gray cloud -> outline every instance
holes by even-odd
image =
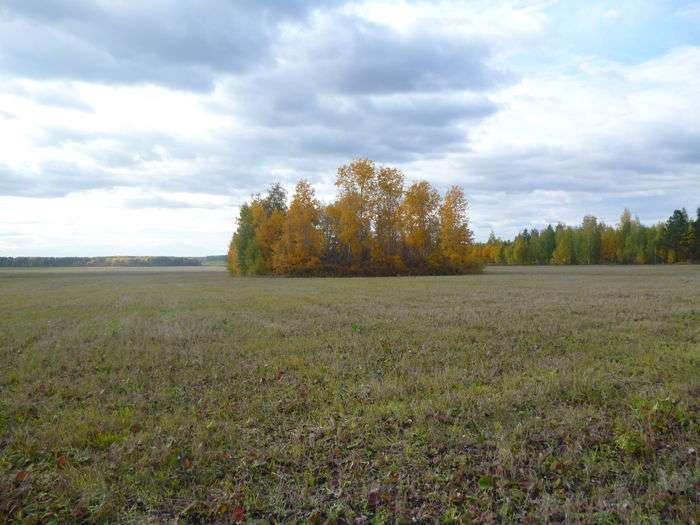
[[[165,0],[143,4],[97,3],[87,0],[66,0],[49,3],[37,0],[6,0],[0,10],[0,70],[32,78],[76,79],[110,83],[153,83],[193,90],[209,89],[219,74],[236,74],[265,65],[274,67],[276,58],[293,48],[292,60],[307,67],[301,73],[316,85],[336,91],[355,93],[374,93],[463,88],[484,90],[503,80],[505,74],[491,70],[486,64],[490,51],[486,43],[452,38],[436,33],[404,35],[354,17],[338,15],[315,23],[308,20],[315,8],[331,9],[333,2],[284,1],[265,5],[255,2],[223,2],[215,0],[202,0],[194,3]],[[279,28],[288,21],[303,25],[302,40],[292,41]]]
[[[695,154],[695,148],[685,132],[679,131],[673,138],[668,136],[648,137],[644,140],[629,142],[624,137],[610,138],[600,145],[570,150],[553,147],[533,147],[517,152],[504,151],[489,155],[479,154],[467,154],[463,158],[465,181],[477,191],[504,191],[517,192],[541,190],[545,191],[588,192],[611,195],[637,190],[674,191],[680,186],[700,193],[700,162],[688,163],[687,159]]]
[[[494,114],[498,108],[482,91],[507,80],[506,75],[490,68],[488,43],[449,37],[436,33],[399,34],[390,29],[324,8],[324,16],[310,16],[315,6],[305,2],[281,3],[279,8],[261,8],[255,3],[202,2],[195,7],[163,1],[138,10],[120,5],[77,1],[46,5],[42,2],[13,0],[4,7],[3,23],[8,30],[0,40],[5,50],[0,66],[13,74],[41,78],[67,78],[104,82],[154,82],[183,89],[204,89],[216,79],[222,79],[229,100],[211,108],[243,122],[246,128],[228,137],[223,132],[217,141],[184,141],[162,134],[87,133],[58,128],[44,129],[36,144],[41,147],[67,147],[81,149],[106,172],[124,168],[138,173],[140,167],[168,159],[190,162],[191,176],[178,178],[156,168],[149,180],[113,175],[115,183],[160,188],[173,191],[236,192],[254,190],[281,166],[316,180],[323,171],[332,173],[339,162],[365,155],[382,162],[406,162],[459,150],[469,142],[464,126]],[[62,187],[57,170],[46,178],[46,192],[68,193],[91,186],[67,169]],[[70,106],[73,97],[54,91],[28,95],[41,103]],[[5,184],[5,191],[36,192],[20,185],[29,178],[15,176],[13,185]],[[302,38],[293,31],[278,35],[273,30],[283,23],[292,23]],[[21,38],[29,26],[40,34],[33,43]],[[95,187],[102,187],[106,177],[95,178]],[[314,169],[300,168],[313,158]]]
[[[0,85],[2,92],[15,95],[23,98],[27,98],[41,105],[80,111],[87,112],[92,112],[93,108],[80,98],[80,94],[71,85],[43,85],[30,89],[18,83],[9,81]],[[0,111],[0,116],[4,113]]]
[[[134,186],[150,191],[218,193],[240,201],[276,180],[290,185],[301,176],[327,186],[339,164],[360,156],[405,167],[409,178],[415,162],[450,159],[451,173],[421,171],[438,184],[463,183],[468,193],[505,195],[501,208],[511,195],[526,201],[521,211],[507,210],[519,222],[538,206],[557,207],[540,195],[555,191],[576,196],[576,204],[559,203],[560,208],[590,206],[591,211],[603,210],[602,197],[612,206],[629,205],[656,211],[659,191],[674,203],[683,194],[700,195],[700,133],[683,123],[630,121],[630,132],[585,139],[575,149],[513,140],[491,153],[470,150],[475,126],[509,108],[495,103],[494,91],[518,80],[510,71],[494,66],[497,41],[443,33],[435,26],[402,32],[349,15],[326,2],[284,1],[264,6],[252,0],[229,2],[160,0],[143,4],[81,0],[5,0],[0,8],[0,77],[68,81],[15,92],[41,104],[82,111],[94,111],[70,89],[70,80],[112,84],[156,84],[197,96],[212,111],[235,120],[235,130],[223,129],[207,139],[186,139],[164,132],[79,131],[60,127],[45,127],[33,137],[39,167],[31,171],[0,165],[0,195],[60,196],[75,191],[116,186]],[[98,167],[89,171],[77,164],[41,161],[41,151],[65,149],[86,156]],[[129,200],[130,208],[163,208],[190,207],[187,203],[155,197]],[[173,165],[186,166],[187,173],[172,173]],[[3,110],[0,118],[22,118]]]
[[[510,79],[510,75],[489,66],[490,48],[486,42],[475,39],[456,38],[437,32],[417,32],[406,35],[395,32],[384,26],[347,16],[338,16],[318,22],[309,29],[309,38],[304,39],[295,47],[288,67],[280,68],[279,73],[285,79],[295,79],[302,75],[307,82],[333,92],[355,94],[375,94],[420,91],[438,91],[459,89],[484,90]],[[286,58],[285,49],[292,42],[282,39],[280,53]],[[294,33],[291,38],[298,38]]]
[[[155,209],[221,209],[221,204],[197,204],[185,202],[180,200],[165,198],[157,196],[149,196],[151,197],[133,198],[125,200],[125,207],[132,209],[154,208]]]
[[[54,89],[47,91],[42,91],[36,94],[31,95],[32,99],[44,105],[77,110],[87,112],[92,112],[93,110],[92,106],[79,99],[77,94]]]
[[[474,123],[496,112],[498,107],[485,97],[468,97],[464,99],[450,99],[448,94],[417,95],[407,94],[400,97],[327,97],[310,94],[302,103],[294,104],[296,94],[288,98],[274,96],[270,99],[263,94],[251,107],[256,112],[247,115],[248,120],[266,126],[247,146],[274,156],[297,157],[304,156],[343,159],[353,158],[359,155],[370,156],[380,162],[401,162],[430,155],[437,152],[442,155],[451,149],[464,147],[469,140],[462,127],[467,123]]]
[[[494,114],[498,108],[485,94],[476,94],[508,80],[507,75],[488,66],[490,55],[488,42],[450,37],[434,32],[399,34],[391,29],[334,11],[329,3],[295,1],[263,6],[256,2],[225,3],[212,0],[189,4],[168,0],[136,6],[78,0],[47,3],[36,0],[8,0],[0,10],[0,70],[9,75],[39,79],[68,79],[107,83],[154,83],[179,89],[209,89],[216,80],[222,81],[230,99],[211,108],[245,122],[246,129],[212,142],[179,140],[164,134],[132,133],[87,133],[61,128],[44,129],[35,142],[40,148],[67,147],[83,151],[106,172],[128,169],[136,173],[148,162],[153,176],[146,180],[120,175],[94,177],[94,187],[102,187],[107,179],[119,184],[153,186],[173,191],[234,192],[253,189],[282,165],[316,179],[323,170],[333,171],[337,163],[362,155],[384,162],[404,162],[457,150],[469,141],[463,126]],[[53,194],[90,188],[90,180],[79,180],[77,169],[65,169],[62,183],[59,169],[47,173],[42,191]],[[40,103],[89,110],[71,93],[55,89],[22,94]],[[7,193],[37,193],[32,178],[16,174],[2,186]],[[179,178],[152,166],[166,159],[190,162],[191,176]],[[313,158],[314,169],[299,168]],[[25,37],[30,30],[36,36],[29,41]],[[279,31],[285,23],[294,30]],[[313,15],[322,7],[323,16]],[[32,187],[21,187],[24,180]]]
[[[304,1],[276,2],[267,6],[254,2],[224,2],[213,0],[190,2],[167,0],[137,4],[67,0],[48,2],[37,0],[6,0],[0,10],[0,71],[37,79],[73,79],[109,83],[153,83],[184,89],[202,90],[210,89],[218,74],[239,72],[270,59],[270,47],[281,22],[303,19],[308,15],[312,6]]]
[[[101,168],[87,169],[72,163],[60,162],[44,162],[38,171],[12,168],[6,165],[0,164],[0,195],[7,195],[31,197],[58,197],[63,196],[70,192],[75,191],[114,187],[120,182],[118,177]]]

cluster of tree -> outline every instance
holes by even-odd
[[[382,275],[461,274],[481,271],[482,267],[473,250],[472,233],[468,226],[467,203],[462,189],[454,186],[443,197],[426,181],[415,182],[406,188],[403,174],[395,168],[377,166],[369,159],[360,159],[338,169],[336,183],[338,194],[334,202],[322,206],[308,182],[303,180],[298,183],[289,205],[283,188],[278,184],[273,185],[265,196],[258,195],[241,207],[237,227],[229,246],[228,263],[230,271],[237,275]]]
[[[96,266],[100,267],[131,266],[147,267],[154,266],[202,266],[202,258],[190,257],[156,256],[109,256],[107,257],[0,257],[0,267],[79,267]]]
[[[214,255],[212,256],[207,256],[199,258],[201,261],[202,265],[213,266],[223,266],[227,264],[227,255]]]
[[[524,230],[511,241],[502,241],[492,233],[488,241],[477,246],[478,255],[486,262],[497,264],[646,264],[685,262],[700,262],[700,207],[695,220],[690,219],[685,209],[674,211],[667,221],[651,226],[642,225],[638,218],[632,218],[629,210],[625,209],[618,224],[613,227],[600,222],[594,216],[585,216],[580,226],[574,227],[559,224],[555,227],[549,225],[543,229]]]

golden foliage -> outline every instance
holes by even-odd
[[[229,250],[229,268],[233,274],[335,275],[383,275],[474,272],[481,269],[477,253],[473,249],[467,218],[467,203],[461,188],[453,187],[446,193],[444,203],[437,191],[426,181],[419,181],[404,190],[404,174],[396,168],[378,167],[370,159],[359,159],[338,168],[336,180],[339,195],[335,201],[324,207],[319,203],[310,184],[306,180],[298,183],[288,210],[279,200],[284,191],[276,184],[266,198],[256,196],[251,203],[242,206],[238,226]]]

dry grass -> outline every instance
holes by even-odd
[[[453,521],[632,523],[699,522],[700,266],[669,267],[592,267],[490,268],[481,276],[353,279],[233,279],[217,269],[79,269],[0,272],[0,521],[190,521],[367,519],[379,523],[409,519]]]

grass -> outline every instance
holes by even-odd
[[[638,523],[699,523],[700,266],[596,267],[489,268],[480,276],[334,279],[232,278],[217,268],[0,270],[0,522],[246,521],[255,519],[385,523],[415,519],[423,521]]]

